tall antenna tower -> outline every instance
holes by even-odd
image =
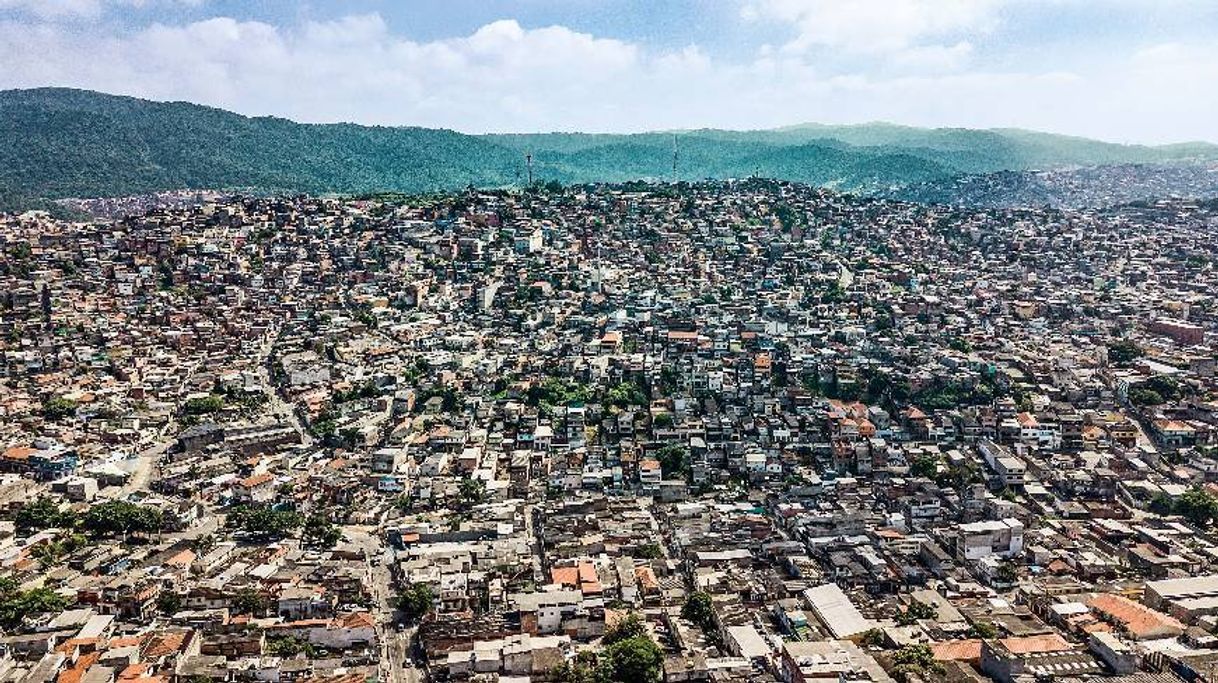
[[[674,132],[673,139],[672,164],[672,182],[675,184],[678,180],[678,139],[676,134]]]
[[[533,169],[533,157],[531,153],[526,153],[526,161],[528,173],[528,182],[529,186],[532,186],[534,182]]]

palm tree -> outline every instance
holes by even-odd
[[[63,543],[59,541],[49,541],[34,547],[31,551],[31,556],[39,562],[40,566],[44,569],[48,569],[58,565],[63,558],[65,551]]]

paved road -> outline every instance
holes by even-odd
[[[422,672],[411,664],[410,646],[416,631],[414,627],[398,632],[394,588],[389,563],[391,556],[382,541],[381,529],[371,526],[350,525],[343,527],[345,538],[363,549],[366,559],[368,575],[368,587],[373,600],[381,652],[379,672],[381,679],[390,683],[419,683],[423,678]]]
[[[174,441],[170,439],[166,439],[142,451],[135,457],[136,463],[126,483],[118,491],[118,497],[123,497],[138,491],[147,490],[153,473],[162,455],[173,445]]]
[[[300,433],[303,445],[311,446],[314,440],[294,407],[283,400],[276,385],[271,380],[269,369],[270,358],[269,351],[264,362],[259,364],[259,370],[260,380],[267,391],[269,399],[268,406],[270,411],[278,420],[292,425]]]

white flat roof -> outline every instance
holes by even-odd
[[[808,601],[817,617],[835,638],[847,638],[867,631],[874,627],[874,623],[863,616],[853,604],[845,593],[834,583],[829,583],[804,590],[804,598]]]

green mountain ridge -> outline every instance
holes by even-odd
[[[568,183],[672,178],[674,139],[680,179],[727,178],[760,175],[858,191],[869,191],[947,180],[962,174],[1106,164],[1150,164],[1218,160],[1218,145],[1193,143],[1159,146],[1124,145],[1022,130],[923,129],[880,123],[840,126],[810,124],[760,131],[699,130],[629,134],[552,133],[471,135],[444,129],[366,126],[354,124],[303,124],[277,117],[247,117],[220,109],[183,102],[157,102],[82,90],[44,88],[0,91],[0,136],[12,143],[0,148],[0,206],[28,204],[39,199],[115,196],[188,188],[245,188],[272,191],[359,193],[381,191],[415,193],[474,185],[494,188],[526,182],[525,154],[532,154],[535,179]]]

